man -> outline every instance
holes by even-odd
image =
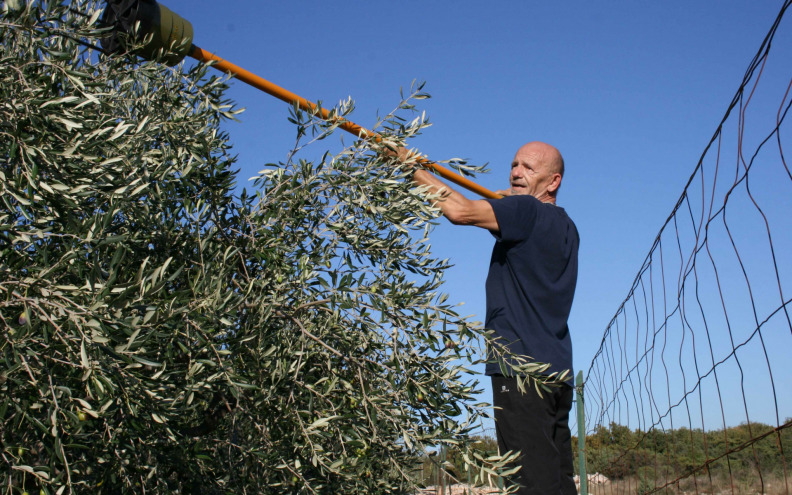
[[[564,210],[556,205],[556,198],[564,172],[563,158],[556,148],[542,142],[531,142],[518,149],[511,166],[510,189],[497,192],[506,197],[496,200],[470,200],[450,188],[426,170],[416,170],[414,182],[429,187],[430,192],[442,195],[436,204],[453,224],[477,226],[489,230],[496,239],[486,283],[487,307],[486,324],[513,353],[551,364],[550,372],[572,371],[571,341],[567,324],[576,285],[579,236],[575,226]],[[521,451],[519,478],[520,494],[576,494],[573,473],[571,438],[568,421],[573,395],[573,388],[566,383],[540,397],[531,386],[524,395],[520,392],[508,366],[505,377],[497,363],[490,363],[485,370],[492,380],[497,438],[501,452]]]

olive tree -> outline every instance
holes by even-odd
[[[417,86],[377,126],[385,138],[378,143],[358,139],[339,153],[308,161],[303,150],[335,132],[335,125],[352,111],[352,101],[337,105],[330,121],[293,109],[297,140],[288,161],[267,166],[255,179],[255,193],[239,189],[228,137],[220,124],[240,112],[224,95],[228,82],[205,65],[169,67],[129,55],[106,57],[94,45],[106,32],[97,22],[101,6],[87,0],[69,3],[4,1],[0,29],[0,282],[0,484],[3,492],[210,493],[411,493],[420,479],[416,468],[427,451],[445,443],[458,449],[480,482],[508,472],[509,455],[485,457],[470,447],[471,437],[489,405],[477,402],[478,386],[465,367],[485,359],[481,343],[502,354],[486,330],[460,316],[441,288],[448,262],[434,258],[427,238],[438,215],[423,191],[410,183],[411,161],[398,162],[390,152],[429,125],[421,116],[412,119],[413,101],[425,97]],[[523,369],[535,387],[552,385],[544,365],[524,361]]]

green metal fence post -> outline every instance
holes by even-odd
[[[445,495],[445,487],[446,479],[444,467],[445,461],[446,456],[445,445],[440,445],[440,454],[439,477],[440,481],[439,486],[439,491],[440,495]]]
[[[576,394],[578,434],[578,455],[579,465],[580,495],[588,495],[585,449],[585,416],[584,412],[583,383],[583,375],[581,370],[576,377]]]

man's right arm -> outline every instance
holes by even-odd
[[[431,173],[422,169],[417,169],[414,174],[413,179],[417,184],[427,186],[430,193],[440,196],[435,203],[452,223],[458,225],[470,225],[480,227],[495,232],[499,232],[499,226],[493,209],[489,202],[484,200],[471,200],[466,198],[458,192],[452,189]]]

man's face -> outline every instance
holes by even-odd
[[[511,166],[510,179],[511,195],[531,195],[541,200],[546,194],[548,186],[552,183],[555,174],[546,155],[547,151],[538,143],[532,143],[522,146],[516,153]]]

